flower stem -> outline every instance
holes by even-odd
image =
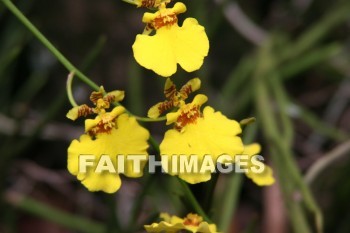
[[[78,105],[75,100],[72,93],[72,83],[74,76],[74,72],[72,72],[68,75],[66,83],[66,90],[68,99],[73,107],[79,106]]]
[[[40,217],[59,224],[69,229],[74,230],[81,232],[88,233],[101,233],[105,232],[105,226],[101,223],[91,220],[75,215],[70,214],[60,210],[58,210],[49,206],[29,197],[22,196],[21,194],[12,191],[8,191],[5,195],[5,200],[12,205],[24,211]]]
[[[44,46],[51,51],[51,52],[70,72],[74,72],[78,78],[88,85],[93,89],[97,91],[99,90],[99,86],[96,84],[86,76],[71,63],[65,57],[61,52],[57,50],[55,46],[40,32],[16,6],[9,0],[1,0],[8,9],[26,26],[29,31],[31,31]]]
[[[131,114],[132,115],[137,119],[135,120],[146,122],[155,122],[164,121],[166,120],[166,116],[161,117],[157,118],[152,119],[154,118],[142,117]]]
[[[180,184],[187,199],[191,204],[193,208],[197,213],[198,214],[202,216],[204,220],[208,222],[208,223],[212,223],[211,219],[209,218],[193,194],[189,187],[187,183],[184,182],[184,181],[177,177],[177,179]],[[155,150],[160,154],[159,145],[155,139],[151,136],[150,135],[150,140],[149,138],[150,143],[154,149]]]
[[[78,78],[89,86],[94,90],[97,91],[99,90],[99,86],[89,78],[85,75],[78,69],[58,50],[28,19],[10,0],[1,0],[8,9],[26,26],[28,30],[32,32],[37,38],[60,62],[64,66],[71,72],[69,73],[74,73]],[[162,117],[154,119],[149,118],[145,117],[140,117],[133,114],[128,111],[129,114],[135,117],[138,121],[149,122],[155,122],[162,121],[166,120],[166,117]],[[71,90],[71,81],[68,77],[67,84],[67,90],[68,98],[70,102],[73,106],[78,106],[74,100]]]
[[[254,78],[255,98],[256,108],[260,117],[265,136],[270,143],[271,157],[274,164],[277,169],[277,173],[280,180],[281,188],[291,223],[296,232],[312,232],[311,227],[307,220],[307,210],[314,214],[315,220],[315,226],[318,233],[322,232],[323,224],[322,214],[309,188],[303,180],[292,153],[290,146],[292,142],[293,132],[291,129],[291,121],[286,115],[286,113],[281,106],[284,105],[287,100],[284,88],[280,82],[281,77],[277,71],[275,58],[272,50],[273,46],[274,40],[269,40],[261,49],[259,53],[259,59],[258,66]],[[276,102],[280,107],[278,115],[274,112],[271,102]],[[302,199],[296,200],[296,195],[301,195]],[[277,121],[281,124],[276,124]]]
[[[207,215],[202,208],[193,194],[189,187],[187,183],[184,182],[184,181],[177,177],[178,181],[181,185],[183,189],[185,195],[188,200],[191,204],[193,208],[197,213],[199,215],[206,221],[209,223],[212,223],[212,221]]]

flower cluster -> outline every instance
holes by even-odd
[[[197,94],[191,101],[190,94],[200,89],[201,83],[199,78],[190,79],[179,90],[169,77],[176,73],[178,64],[187,72],[197,71],[202,65],[209,50],[209,41],[204,28],[193,18],[186,18],[179,27],[178,14],[186,12],[186,5],[180,2],[175,3],[172,8],[167,6],[172,0],[124,0],[139,7],[144,7],[155,12],[145,12],[141,21],[146,24],[143,33],[138,35],[132,47],[135,59],[142,66],[166,78],[164,89],[165,100],[157,103],[149,109],[147,121],[157,121],[166,120],[166,125],[171,127],[165,133],[159,146],[162,168],[171,175],[176,176],[190,184],[194,184],[210,180],[214,171],[210,169],[203,172],[191,170],[180,173],[171,168],[179,166],[182,157],[189,158],[196,155],[196,160],[190,161],[187,165],[196,166],[207,162],[208,155],[217,164],[227,164],[227,161],[218,160],[224,155],[230,163],[239,163],[234,160],[239,155],[247,155],[247,162],[240,164],[244,170],[247,177],[260,186],[273,184],[274,180],[271,168],[265,165],[262,171],[256,173],[254,160],[261,150],[259,144],[244,145],[241,137],[242,131],[240,123],[227,117],[210,106],[202,106],[209,100],[205,94]],[[73,140],[68,149],[68,170],[91,191],[103,191],[109,193],[116,192],[121,186],[120,172],[128,177],[140,177],[143,173],[143,168],[147,162],[149,132],[139,124],[137,120],[146,119],[141,117],[137,118],[118,103],[124,98],[124,91],[115,91],[106,93],[102,86],[99,91],[93,92],[90,97],[94,106],[83,105],[74,107],[68,112],[67,117],[72,120],[94,114],[94,118],[85,120],[85,132],[77,139]],[[202,217],[195,214],[189,214],[184,219],[166,214],[161,214],[162,222],[144,226],[148,232],[193,232],[212,233],[216,232],[216,226],[203,221]],[[124,159],[122,164],[116,159],[116,155],[120,156],[137,155],[144,155],[146,160],[139,161],[142,169],[136,170],[131,161]],[[83,165],[80,159],[81,155],[91,155],[91,161],[85,160]],[[113,165],[114,169],[111,173],[109,168]]]
[[[177,166],[179,162],[178,157],[184,155],[189,157],[193,155],[197,156],[195,163],[204,163],[204,157],[210,155],[213,161],[218,161],[219,156],[226,155],[233,161],[236,155],[247,154],[251,157],[260,152],[260,147],[256,144],[244,146],[240,136],[242,132],[240,124],[236,121],[228,118],[211,106],[201,107],[209,100],[205,94],[197,94],[192,101],[188,101],[190,94],[200,89],[201,83],[200,78],[194,78],[190,80],[178,90],[170,78],[166,78],[164,90],[165,100],[156,104],[148,110],[148,118],[156,120],[165,113],[166,125],[174,126],[166,131],[159,148],[163,167],[167,167],[169,175],[175,175],[187,182],[193,184],[210,180],[213,170],[206,170],[205,172],[189,171],[177,174],[172,167]],[[124,91],[115,91],[106,93],[102,86],[99,91],[93,92],[90,97],[94,107],[83,105],[74,107],[68,112],[67,117],[73,120],[95,114],[95,118],[85,120],[85,132],[79,139],[72,142],[68,149],[68,170],[73,174],[91,191],[101,190],[109,193],[117,191],[121,184],[119,173],[123,173],[130,177],[138,177],[142,175],[142,171],[133,171],[131,161],[126,162],[126,170],[116,168],[122,172],[111,173],[101,169],[97,162],[81,173],[79,156],[93,154],[96,161],[102,159],[102,155],[109,155],[111,163],[118,168],[115,156],[121,154],[126,156],[132,154],[147,155],[149,132],[139,125],[135,117],[129,114],[118,102],[124,98]],[[146,25],[143,33],[138,35],[132,47],[136,61],[141,65],[165,77],[171,76],[176,72],[178,63],[184,70],[189,72],[197,70],[202,66],[204,58],[208,54],[209,42],[204,27],[200,26],[195,18],[186,18],[181,26],[178,25],[178,14],[186,12],[186,6],[180,2],[175,3],[172,8],[166,5],[172,0],[126,0],[138,7],[145,7],[156,11],[152,13],[148,12],[144,13],[142,20]],[[259,185],[271,185],[274,181],[271,169],[267,165],[261,173],[252,172],[253,163],[249,162],[241,165],[246,169],[246,176]],[[148,161],[142,161],[142,167]],[[112,105],[117,106],[110,110]],[[110,164],[106,161],[105,167]]]

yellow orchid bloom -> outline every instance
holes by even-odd
[[[178,63],[185,71],[190,72],[197,70],[202,66],[204,58],[208,54],[209,46],[209,42],[203,26],[199,25],[196,19],[192,18],[186,18],[181,27],[178,24],[178,20],[177,15],[186,11],[186,7],[183,3],[179,2],[174,5],[174,8],[166,8],[165,4],[161,5],[156,13],[145,13],[142,21],[146,23],[149,30],[156,30],[155,35],[143,34],[138,34],[132,48],[133,48],[134,56],[137,62],[142,66],[153,71],[162,76],[168,77],[176,72]]]
[[[163,140],[160,145],[161,157],[165,156],[170,159],[164,162],[162,158],[163,167],[167,167],[170,175],[177,175],[182,179],[189,183],[193,184],[207,181],[211,179],[211,171],[201,172],[190,172],[174,173],[172,168],[174,163],[171,161],[178,158],[175,158],[183,155],[189,156],[193,155],[198,157],[198,163],[202,163],[204,156],[208,155],[212,157],[213,161],[217,161],[218,157],[224,154],[229,155],[232,159],[237,154],[243,153],[243,144],[241,139],[238,135],[242,132],[239,123],[226,117],[220,112],[215,112],[214,109],[208,106],[203,109],[203,114],[200,109],[201,105],[207,101],[207,96],[199,94],[194,99],[192,103],[181,106],[178,111],[167,114],[167,124],[175,123],[174,129],[171,129],[166,132]]]
[[[164,220],[159,223],[154,223],[150,225],[145,225],[144,227],[148,233],[164,232],[171,233],[178,233],[184,230],[194,233],[217,233],[216,226],[215,224],[210,224],[204,221],[203,221],[202,217],[196,214],[189,214],[184,218],[180,218],[176,216],[171,216],[167,213],[163,213],[159,216]]]

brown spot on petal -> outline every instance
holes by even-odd
[[[158,107],[159,112],[159,116],[160,115],[166,111],[172,108],[173,106],[174,108],[174,102],[172,101],[165,101],[161,103],[160,103]]]
[[[188,124],[195,124],[198,118],[201,117],[202,117],[202,115],[199,108],[201,107],[197,106],[192,106],[192,108],[190,109],[186,109],[182,110],[180,115],[175,123],[175,129],[177,129],[179,131],[185,126]]]
[[[79,106],[78,111],[78,117],[84,116],[85,118],[88,115],[95,113],[94,112],[93,108],[91,108],[84,104],[84,105]]]
[[[173,25],[178,22],[177,15],[174,13],[163,16],[160,16],[155,18],[152,23],[153,28],[158,29],[165,26],[169,26]]]
[[[159,1],[155,0],[142,0],[141,5],[141,7],[148,7],[146,8],[158,7],[159,5]]]

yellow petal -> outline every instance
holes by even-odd
[[[125,96],[125,92],[120,90],[116,90],[108,93],[107,94],[108,97],[109,95],[114,97],[114,101],[112,102],[119,102],[123,100]]]
[[[207,222],[203,222],[197,227],[197,231],[195,232],[208,233],[215,233],[217,232],[216,227],[216,225],[214,224],[208,224]]]
[[[158,103],[150,108],[147,115],[148,117],[154,119],[158,118],[161,113],[160,114],[159,107],[162,103],[161,101],[160,103]]]
[[[77,107],[74,107],[71,109],[69,111],[66,115],[67,118],[73,120],[73,121],[77,119],[79,116],[79,110],[80,106],[75,106]]]
[[[179,178],[180,178],[190,184],[195,184],[203,182],[206,182],[210,180],[211,178],[211,173],[209,172],[205,172],[207,173],[183,173],[179,174]]]
[[[264,186],[271,185],[275,182],[272,169],[268,166],[264,164],[264,169],[261,173],[257,173],[253,171],[250,169],[253,165],[250,163],[248,163],[247,172],[245,173],[248,178],[249,178],[255,183],[260,186]],[[251,157],[255,155],[258,155],[261,151],[261,147],[258,143],[254,143],[249,145],[245,145],[243,154],[245,155],[249,155]]]
[[[177,2],[172,9],[172,11],[176,14],[178,14],[186,12],[187,8],[186,8],[185,4],[184,4],[181,2]]]
[[[154,223],[150,225],[146,225],[144,226],[146,231],[150,233],[164,232],[169,233],[177,233],[181,230],[184,229],[184,225],[182,223],[174,224],[175,225],[165,222],[166,221],[162,221],[159,223]]]
[[[208,101],[208,97],[202,94],[199,94],[195,96],[192,102],[193,105],[197,105],[200,106]]]
[[[176,87],[175,85],[170,78],[167,78],[164,86],[164,94],[167,99],[171,98],[172,97],[176,94]]]
[[[130,117],[126,114],[122,114],[124,115],[119,116],[117,120],[118,131],[119,135],[119,142],[114,145],[122,148],[122,153],[118,154],[131,155],[145,155],[148,161],[148,157],[147,150],[149,145],[147,141],[150,135],[148,131],[144,128],[138,124],[137,120],[133,117]],[[139,177],[143,175],[143,168],[147,161],[141,162],[141,171],[142,172],[138,173],[133,170],[132,161],[127,162],[124,174],[129,177]]]
[[[197,70],[202,66],[204,58],[208,54],[209,48],[209,41],[205,32],[204,27],[200,26],[197,20],[193,18],[187,18],[184,22],[182,27],[178,30],[177,37],[175,49],[176,53],[177,61],[180,65],[185,71],[190,72]]]
[[[177,69],[177,63],[172,44],[172,36],[174,36],[174,29],[179,26],[175,25],[170,28],[164,28],[157,31],[156,35],[152,36],[144,35],[137,35],[133,48],[134,56],[136,60],[140,65],[152,70],[156,73],[164,77],[168,77],[175,73]],[[160,30],[164,31],[163,34]]]
[[[251,143],[253,144],[245,145],[244,146],[244,152],[242,154],[251,156],[259,154],[261,152],[261,148],[260,144],[256,143]]]
[[[253,182],[260,186],[267,186],[272,185],[275,181],[274,177],[273,176],[273,172],[271,168],[269,166],[265,165],[265,168],[263,172],[261,173],[255,173],[249,170],[250,171],[246,173],[246,176],[251,179],[252,179]]]
[[[104,172],[100,174],[94,172],[90,172],[92,173],[89,173],[89,177],[84,179],[81,181],[84,186],[91,192],[99,191],[103,191],[107,193],[114,193],[119,190],[119,189],[121,185],[121,181],[120,176],[116,173],[114,173]]]
[[[180,111],[176,111],[178,112],[171,112],[166,115],[167,120],[166,125],[172,124],[172,123],[176,122],[177,119],[180,115]]]
[[[185,92],[187,96],[190,93],[197,91],[199,88],[200,90],[201,82],[199,78],[194,78],[189,81],[181,88],[180,93],[181,93]]]

